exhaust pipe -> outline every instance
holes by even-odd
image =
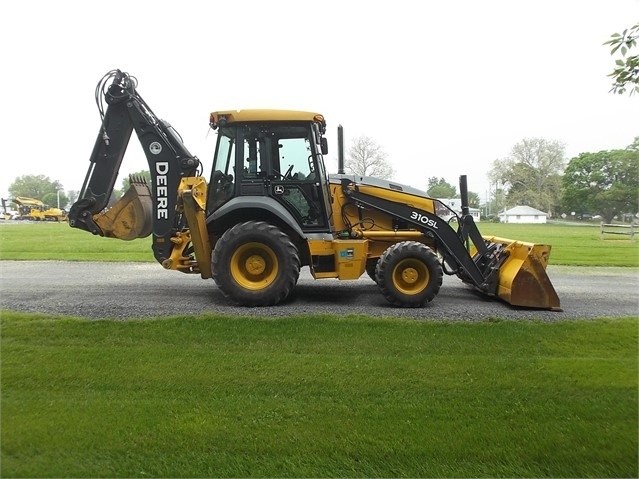
[[[343,135],[343,126],[338,124],[338,174],[345,174],[344,167],[344,156]]]
[[[467,183],[467,176],[462,174],[459,178],[460,193],[461,205],[462,216],[465,216],[469,214],[469,203]]]

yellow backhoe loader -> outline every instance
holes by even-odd
[[[79,198],[69,211],[69,225],[102,236],[129,240],[152,235],[152,250],[157,261],[166,269],[201,275],[205,279],[212,278],[223,293],[237,304],[248,306],[270,306],[284,301],[295,287],[302,267],[308,267],[313,277],[355,280],[368,273],[390,304],[401,307],[422,307],[435,298],[441,288],[443,275],[455,275],[474,290],[517,307],[561,310],[559,299],[546,273],[551,247],[547,245],[481,235],[469,211],[466,177],[460,175],[461,215],[419,190],[393,181],[343,174],[343,132],[338,128],[340,172],[329,175],[324,168],[324,155],[328,154],[325,119],[320,113],[282,110],[217,111],[210,114],[210,127],[218,133],[209,182],[201,174],[201,162],[189,152],[171,125],[157,117],[137,92],[137,79],[117,69],[107,73],[98,84],[95,95],[103,119],[90,159],[90,166]],[[112,209],[106,209],[130,137],[134,129],[150,166],[151,185],[140,178],[131,178],[131,187]],[[453,214],[457,222],[446,221]]]
[[[55,221],[59,222],[67,220],[67,215],[65,211],[61,209],[52,207],[43,203],[42,201],[34,198],[24,197],[18,196],[10,200],[17,205],[19,214],[16,219],[23,220],[46,221]]]

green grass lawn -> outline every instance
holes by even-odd
[[[552,248],[550,258],[550,264],[575,266],[606,266],[639,267],[639,230],[632,241],[628,236],[617,235],[613,236],[607,235],[602,238],[599,225],[545,224],[535,225],[523,224],[479,223],[480,232],[485,235],[492,235],[538,243],[550,244]]]
[[[1,477],[638,477],[638,318],[565,321],[550,323],[523,321],[445,322],[343,317],[248,318],[209,316],[120,321],[92,321],[3,311],[0,318]],[[0,260],[154,261],[149,238],[127,242],[97,237],[64,224],[0,222]],[[483,234],[553,245],[550,264],[639,267],[638,240],[601,240],[598,226],[478,224]]]
[[[454,323],[346,317],[307,317],[264,319],[209,316],[125,321],[89,321],[5,312],[1,321],[2,361],[1,476],[10,477],[637,477],[637,435],[638,319],[543,322],[490,321],[479,323]]]
[[[65,223],[32,223],[0,222],[0,259],[23,260],[108,261],[155,261],[151,249],[151,239],[147,238],[127,241],[94,236],[87,232],[71,228]],[[524,241],[548,244],[552,245],[550,264],[581,266],[608,266],[639,267],[639,243],[638,238],[631,240],[621,236],[604,239],[600,238],[600,226],[576,226],[556,224],[530,225],[487,223],[479,223],[480,232],[485,235],[497,236]]]
[[[151,237],[130,241],[125,241],[92,235],[91,233],[70,227],[67,223],[43,222],[28,222],[6,221],[0,223],[0,259],[9,260],[53,260],[76,261],[127,261],[140,262],[155,261],[151,248]]]

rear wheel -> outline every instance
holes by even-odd
[[[268,306],[277,304],[289,295],[299,278],[300,266],[299,252],[288,236],[277,227],[266,222],[250,221],[236,225],[225,232],[215,245],[212,256],[212,276],[221,291],[236,303],[247,306]]]
[[[422,243],[411,241],[405,241],[390,246],[380,258],[376,275],[378,285],[385,298],[393,305],[403,307],[420,307],[433,299],[438,293],[442,283],[443,273],[442,267],[436,254],[429,248]]]

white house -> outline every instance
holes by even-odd
[[[439,201],[452,210],[458,215],[462,215],[461,198],[440,198]],[[448,220],[453,216],[452,212],[444,208],[436,208],[436,214],[446,220]],[[469,208],[469,212],[473,217],[474,221],[480,221],[480,210],[476,208]]]
[[[515,207],[498,214],[501,223],[547,223],[547,213],[528,206],[515,206]]]

